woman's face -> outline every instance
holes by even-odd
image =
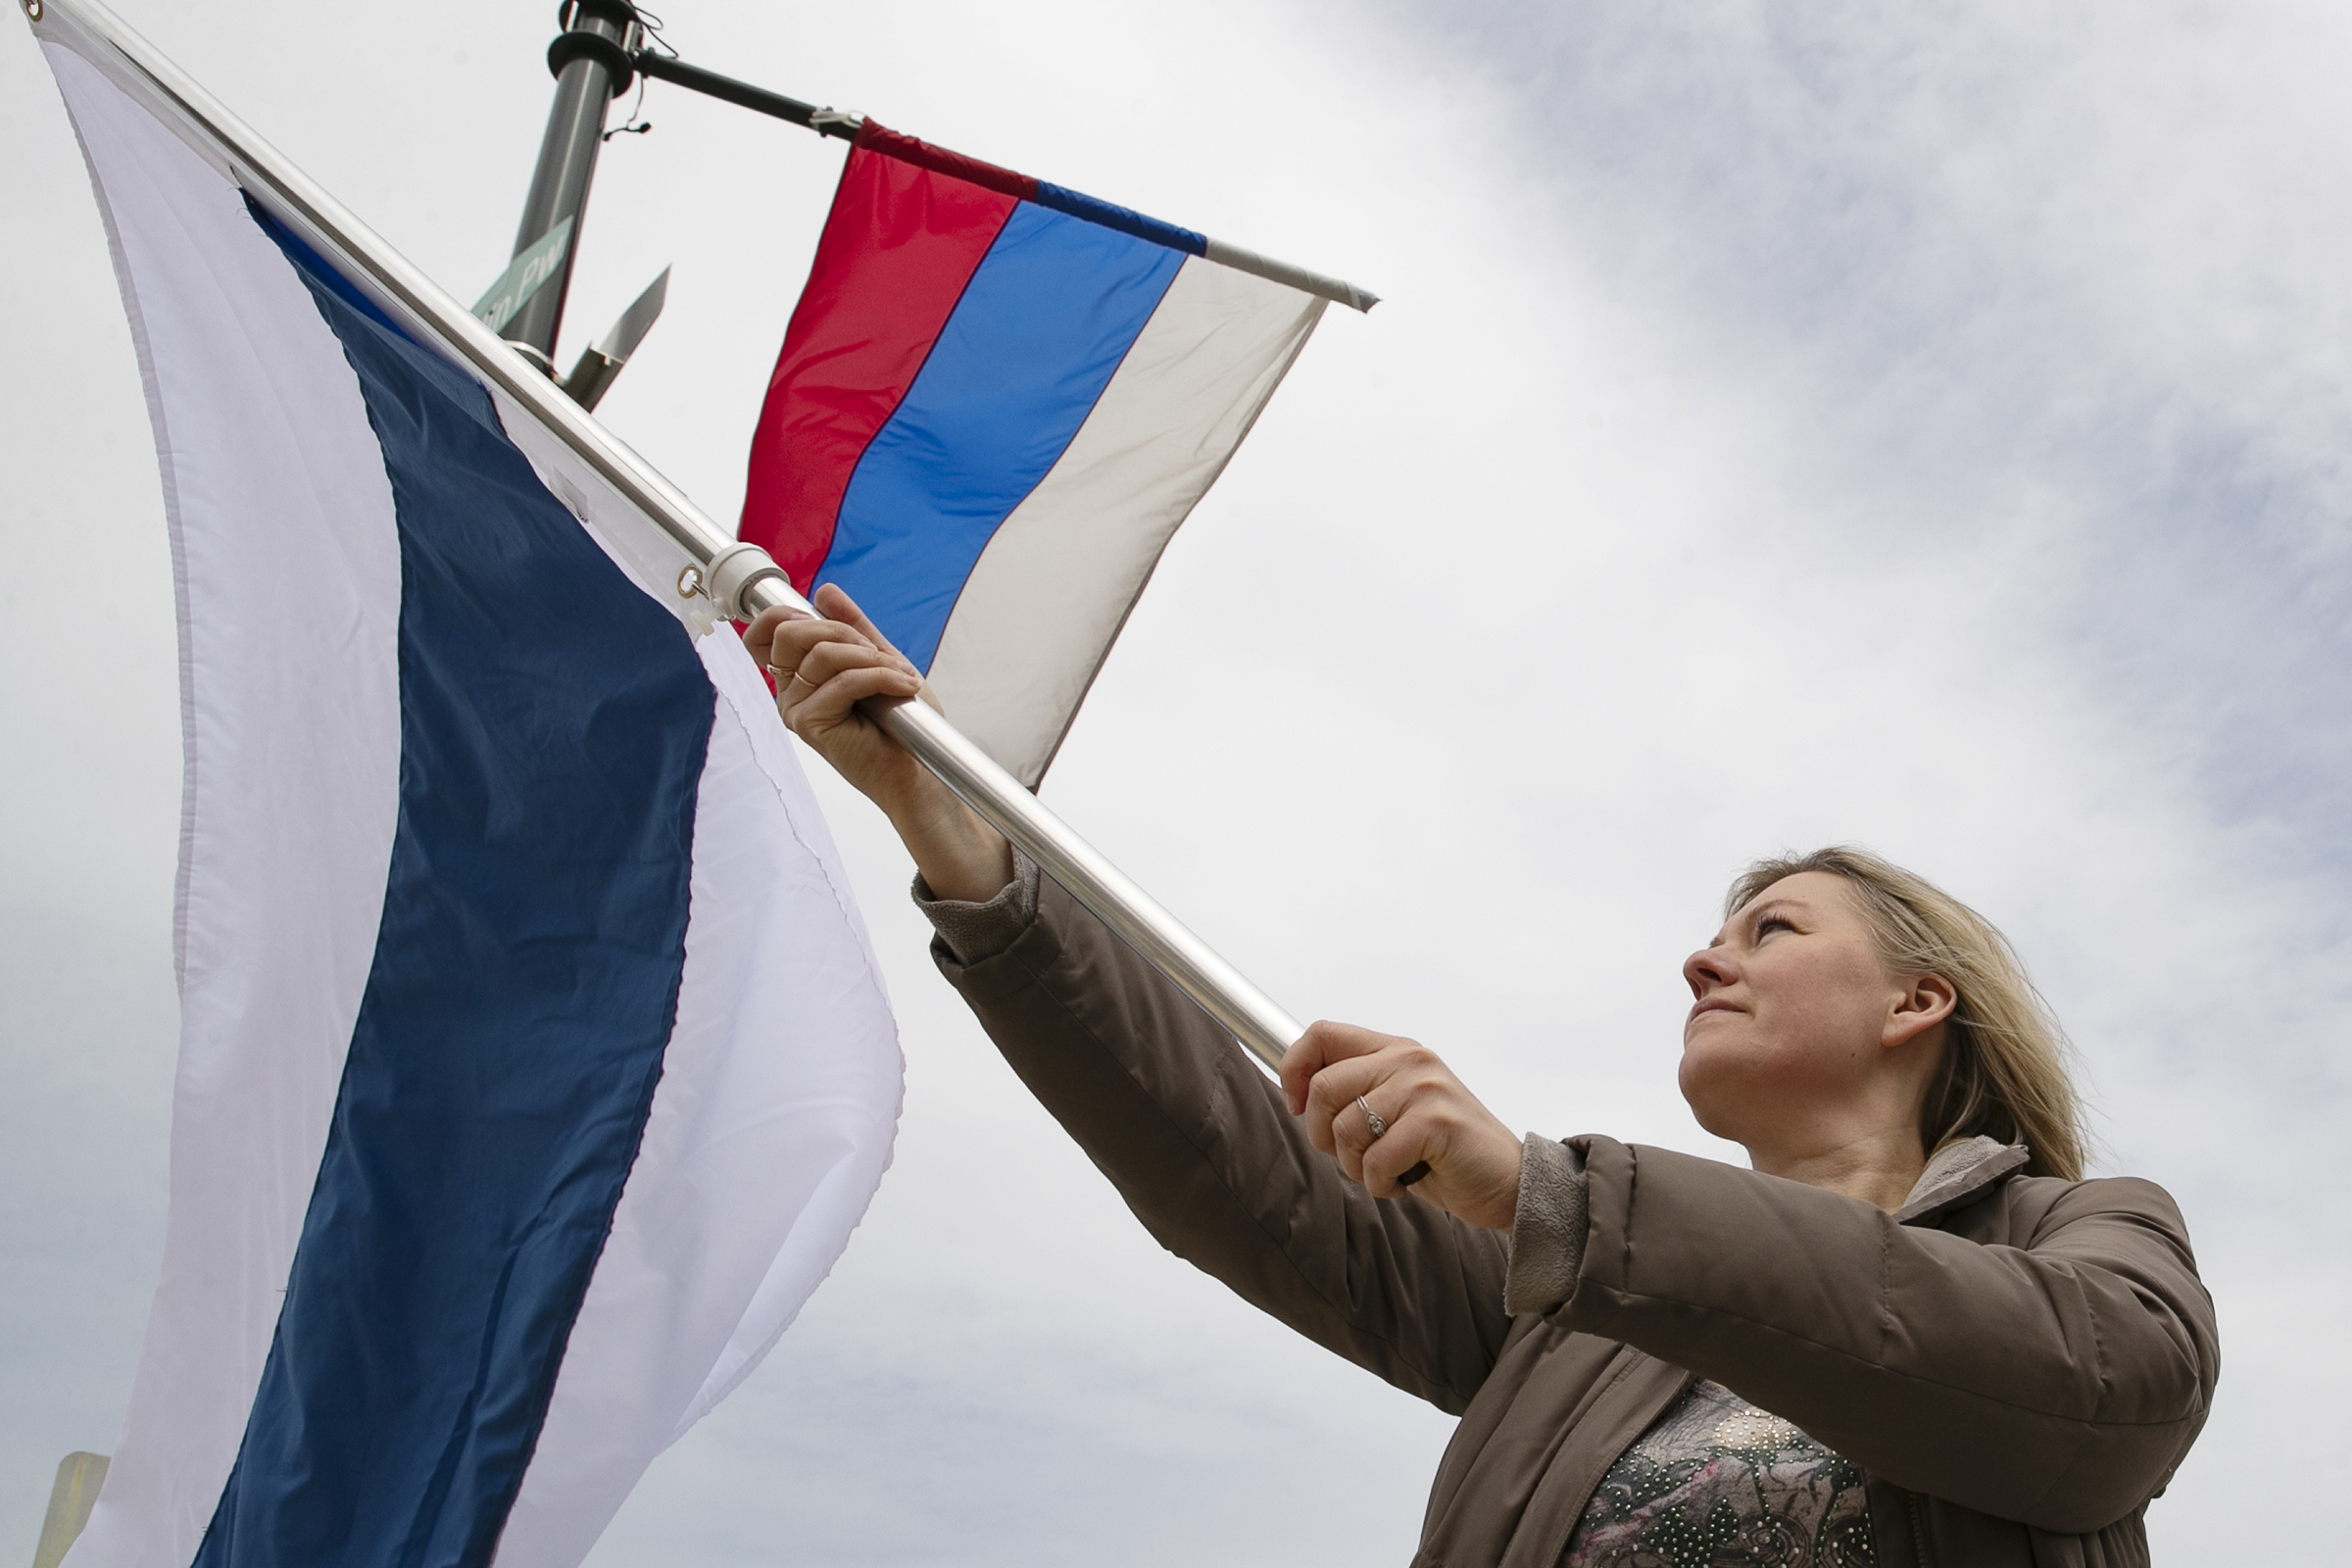
[[[1701,1125],[1712,1134],[1747,1145],[1752,1154],[1808,1152],[1792,1146],[1849,1138],[1856,1124],[1914,1114],[1926,1082],[1917,1053],[1903,1051],[1950,1012],[1949,988],[1933,976],[1923,980],[1889,975],[1840,876],[1807,871],[1776,882],[1732,916],[1710,945],[1688,958],[1683,971],[1695,999],[1686,1023],[1679,1085]]]

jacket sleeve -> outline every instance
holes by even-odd
[[[1559,1314],[1569,1328],[1615,1338],[1722,1383],[1893,1484],[2051,1532],[2088,1533],[2129,1514],[2160,1490],[2203,1424],[2217,1375],[2218,1331],[2177,1209],[2163,1190],[2141,1180],[2014,1181],[1979,1201],[2012,1204],[2012,1247],[1896,1222],[1861,1200],[1687,1155],[1592,1137],[1572,1141],[1585,1157],[1590,1228],[1576,1288]]]
[[[1156,1241],[1301,1334],[1446,1410],[1460,1413],[1494,1365],[1510,1323],[1503,1306],[1506,1245],[1499,1235],[1468,1226],[1420,1200],[1374,1200],[1305,1140],[1273,1085],[1219,1026],[1050,879],[1040,888],[1035,917],[1008,947],[965,965],[946,942],[934,942],[933,956],[1024,1083],[1087,1152]]]

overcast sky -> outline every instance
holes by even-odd
[[[2149,1524],[2161,1560],[2324,1561],[2342,1550],[2332,1512],[2278,1486],[2341,1447],[2352,1003],[2352,12],[2318,4],[1472,6],[1289,3],[828,7],[674,0],[668,35],[686,57],[1359,282],[1386,298],[1368,318],[1335,309],[1239,458],[1173,546],[1045,787],[1050,802],[1291,1007],[1427,1038],[1516,1126],[1634,1138],[1720,1155],[1675,1096],[1683,956],[1706,936],[1727,878],[1758,853],[1858,840],[1940,881],[2011,932],[2073,1032],[2099,1114],[2103,1169],[2163,1181],[2187,1212],[2230,1347],[2213,1423]],[[1154,1247],[1015,1082],[927,962],[902,853],[862,802],[818,781],[886,963],[910,1066],[898,1161],[844,1260],[760,1374],[655,1466],[592,1559],[601,1568],[770,1563],[1349,1563],[1404,1560],[1449,1422],[1264,1321]],[[0,1562],[30,1549],[57,1458],[113,1446],[160,1251],[175,1012],[169,953],[179,755],[169,564],[138,375],[81,163],[38,51],[22,31],[0,39],[8,390],[0,446]],[[551,5],[117,4],[129,20],[463,299],[503,267],[546,110]],[[842,156],[840,145],[655,85],[649,133],[607,146],[561,360],[674,262],[669,311],[602,410],[609,422],[721,518],[737,511],[748,434]]]

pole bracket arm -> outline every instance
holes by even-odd
[[[650,49],[641,49],[634,58],[635,67],[648,78],[661,80],[840,139],[855,140],[862,123],[861,117],[808,103],[731,78]]]

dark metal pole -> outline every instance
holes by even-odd
[[[629,85],[639,35],[636,9],[628,0],[565,0],[558,12],[564,29],[550,46],[548,59],[558,86],[514,247],[518,255],[568,218],[572,220],[569,245],[555,274],[506,326],[504,336],[536,352],[546,368],[551,362],[584,220],[584,210],[602,140],[609,102]]]

